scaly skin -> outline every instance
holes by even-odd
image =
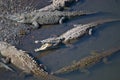
[[[61,39],[58,37],[51,37],[53,38],[49,38],[41,41],[41,43],[44,45],[39,48],[35,49],[35,52],[48,49],[54,48],[61,43],[62,43],[62,39]],[[38,41],[34,42],[36,43],[40,42]]]
[[[30,55],[25,52],[26,51],[18,50],[13,46],[5,42],[2,42],[1,40],[0,45],[0,51],[1,55],[5,57],[10,59],[12,64],[14,65],[20,69],[27,73],[32,73],[38,77],[43,78],[43,80],[64,80],[64,79],[56,77],[47,73],[44,69],[42,69],[44,68],[37,64],[37,62],[30,56],[28,56]]]
[[[101,60],[106,58],[106,57],[110,56],[118,51],[120,51],[120,47],[116,48],[114,48],[107,51],[102,52],[102,53],[91,55],[82,59],[79,61],[75,63],[68,66],[62,68],[52,73],[53,74],[62,74],[71,72],[79,69],[82,70],[86,69],[96,64],[101,61]]]
[[[22,23],[30,23],[36,26],[37,27],[38,27],[40,23],[40,25],[49,24],[58,24],[58,23],[62,24],[64,20],[69,19],[72,17],[79,16],[83,16],[84,15],[98,13],[96,12],[83,11],[79,11],[67,12],[63,12],[59,11],[49,12],[35,11],[34,12],[28,13],[17,14],[13,15],[10,15],[6,18]]]
[[[41,11],[52,11],[64,9],[64,8],[74,2],[77,2],[79,0],[52,0],[52,4],[49,5],[38,10]]]
[[[63,43],[69,42],[71,40],[76,39],[83,36],[84,34],[89,33],[87,34],[92,35],[92,28],[96,27],[101,24],[108,23],[106,22],[111,22],[120,20],[120,19],[107,19],[103,20],[99,20],[94,22],[92,22],[85,24],[81,25],[83,24],[78,25],[74,25],[74,28],[71,29],[66,32],[59,37],[64,38]]]
[[[101,20],[93,22],[89,22],[91,23],[80,25],[82,24],[78,25],[75,25],[75,27],[67,31],[61,35],[55,38],[50,39],[52,38],[45,39],[41,41],[37,41],[42,43],[42,46],[39,48],[35,49],[36,53],[38,51],[46,50],[51,48],[55,48],[53,47],[60,45],[58,44],[63,43],[64,44],[69,43],[70,40],[76,39],[83,36],[84,34],[89,33],[90,36],[92,32],[92,28],[97,26],[98,25],[108,22],[116,21],[120,20],[120,19],[104,19],[106,20]]]

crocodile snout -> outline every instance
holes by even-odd
[[[53,44],[48,43],[46,43],[41,46],[41,47],[34,50],[36,52],[45,50],[53,46],[51,45]]]

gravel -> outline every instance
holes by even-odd
[[[34,26],[25,24],[23,24],[12,21],[0,16],[0,41],[5,41],[12,44],[18,44],[20,42],[19,39],[20,38],[25,35],[29,33],[30,31],[34,29]],[[36,6],[39,4],[39,0],[0,0],[0,14],[3,15],[10,14],[19,13],[26,12],[30,12],[34,10],[37,10],[35,9],[39,7]]]

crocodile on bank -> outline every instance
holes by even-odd
[[[42,78],[44,79],[42,80],[64,80],[64,79],[56,77],[50,74],[47,74],[49,73],[45,71],[42,66],[38,65],[36,61],[28,54],[24,51],[16,49],[15,47],[5,42],[0,41],[0,52],[2,56],[10,60],[11,63],[22,70],[27,73],[32,73],[36,76]]]
[[[74,2],[78,2],[78,0],[52,0],[52,4],[51,4],[40,9],[38,10],[41,11],[49,11],[62,10],[66,7],[70,5],[70,4]]]
[[[16,22],[5,18],[6,16],[7,15],[15,13],[30,12],[36,9],[36,8],[35,4],[38,3],[42,2],[39,0],[34,0],[34,4],[33,2],[32,4],[33,0],[28,0],[30,1],[26,0],[0,0],[0,41],[5,41],[11,44],[12,44],[16,45],[20,43],[20,38],[27,34],[31,31],[35,29],[35,27],[31,25],[27,25],[19,23]]]
[[[41,41],[36,41],[36,43],[41,42],[42,44],[43,45],[39,48],[35,49],[36,52],[39,51],[45,50],[57,47],[60,43],[67,44],[65,43],[69,43],[70,40],[76,39],[80,37],[81,37],[87,33],[89,33],[90,36],[92,33],[92,28],[104,23],[109,22],[116,21],[120,20],[120,19],[106,19],[104,20],[100,20],[93,22],[88,23],[86,24],[74,25],[75,27],[67,31],[61,35],[57,37],[49,38],[45,39]]]
[[[7,18],[12,20],[15,21],[19,22],[20,23],[25,23],[32,24],[37,27],[39,27],[39,23],[40,25],[49,24],[58,24],[59,23],[61,24],[65,21],[63,20],[70,19],[71,17],[80,16],[81,16],[89,14],[94,14],[98,12],[86,11],[80,11],[66,12],[57,11],[51,12],[46,12],[38,11],[34,11],[30,13],[25,13],[10,15],[6,16]]]
[[[106,57],[108,57],[115,53],[118,53],[116,52],[120,51],[120,47],[116,47],[118,48],[114,48],[103,52],[98,54],[96,53],[97,54],[93,54],[78,61],[73,64],[70,65],[62,68],[52,73],[53,74],[62,74],[67,73],[80,69],[82,71],[88,71],[86,69],[90,67],[91,67],[96,64],[102,60],[106,63]]]

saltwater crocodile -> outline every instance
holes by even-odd
[[[38,10],[41,11],[50,11],[61,10],[70,5],[71,3],[79,1],[77,0],[52,0],[52,4],[51,4],[40,9]]]
[[[79,16],[83,16],[84,15],[97,13],[98,12],[90,11],[80,11],[66,12],[57,11],[51,12],[46,12],[38,11],[34,11],[30,13],[25,13],[10,15],[6,16],[7,18],[21,23],[27,23],[32,24],[37,27],[39,27],[39,23],[40,25],[49,24],[55,24],[60,23],[61,25],[64,21],[64,20],[68,19],[72,17]]]
[[[90,67],[91,67],[96,64],[102,60],[106,63],[108,63],[106,57],[110,56],[115,53],[119,51],[120,51],[120,47],[116,47],[118,48],[114,48],[103,52],[98,54],[96,53],[93,54],[80,60],[81,61],[78,61],[68,66],[62,68],[52,73],[53,74],[62,74],[67,73],[80,69],[82,71],[88,71],[86,69]]]
[[[92,22],[85,24],[81,25],[83,24],[78,25],[74,25],[75,27],[67,31],[61,35],[60,36],[51,38],[45,39],[41,41],[35,41],[36,43],[41,42],[42,44],[43,45],[39,48],[35,49],[36,53],[37,51],[46,50],[57,46],[61,43],[66,44],[67,43],[71,40],[76,39],[83,36],[84,34],[89,33],[91,36],[92,32],[92,28],[98,25],[108,22],[116,21],[120,20],[120,19],[103,19],[105,20],[100,20],[93,22]]]
[[[38,65],[36,61],[28,54],[27,53],[27,52],[20,50],[18,50],[13,46],[12,45],[5,42],[0,41],[0,52],[3,57],[5,57],[10,60],[11,63],[22,70],[27,73],[33,73],[34,75],[38,77],[43,78],[43,80],[64,80],[64,79],[56,77],[50,74],[44,70],[43,66]]]

